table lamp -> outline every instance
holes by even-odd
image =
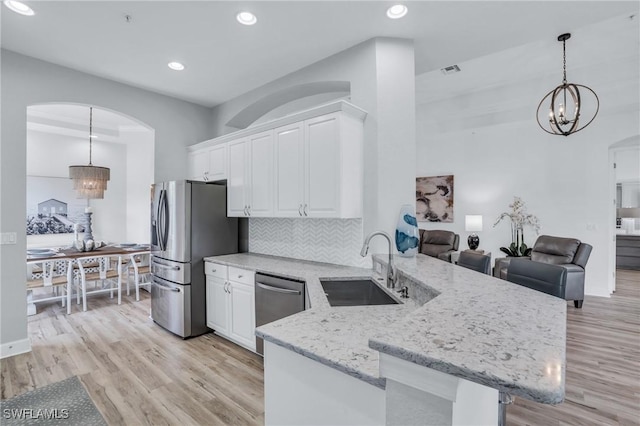
[[[472,232],[468,238],[468,243],[469,249],[474,250],[478,249],[479,243],[479,236],[474,232],[478,232],[482,231],[482,215],[465,215],[465,230],[468,232]]]

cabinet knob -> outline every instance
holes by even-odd
[[[307,209],[307,204],[304,204],[303,213],[304,211],[304,216],[308,216]]]
[[[299,211],[299,216],[303,216],[302,210],[303,206],[303,204],[300,204],[299,206],[298,213]]]
[[[238,278],[242,278],[244,276],[242,275],[238,275]]]

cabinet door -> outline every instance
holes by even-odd
[[[242,217],[246,216],[247,199],[246,193],[248,190],[249,181],[247,178],[249,163],[248,165],[249,158],[247,154],[247,140],[241,140],[230,142],[228,146],[228,167],[227,171],[228,175],[227,182],[227,208],[229,217]]]
[[[188,179],[193,180],[203,181],[206,179],[205,177],[209,167],[209,162],[208,151],[204,150],[192,152],[188,154]]]
[[[225,144],[212,147],[209,151],[209,155],[208,162],[209,165],[207,177],[210,181],[222,180],[227,179],[227,145]]]
[[[275,196],[274,217],[298,217],[303,216],[304,192],[304,147],[303,126],[301,122],[279,128],[274,130],[275,158]]]
[[[230,281],[231,299],[230,308],[229,337],[249,348],[255,351],[255,314],[254,287],[251,285]]]
[[[226,279],[218,278],[207,274],[206,279],[206,316],[207,326],[219,333],[229,335],[229,324],[228,293],[225,291]]]
[[[248,208],[249,216],[259,216],[264,217],[273,216],[273,131],[267,131],[249,137],[250,151],[250,159],[249,163],[251,168],[249,174],[250,182]]]
[[[305,213],[311,217],[339,217],[340,178],[340,150],[339,117],[336,112],[305,121],[304,126],[305,150]]]

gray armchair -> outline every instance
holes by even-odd
[[[491,256],[472,252],[468,251],[462,251],[459,256],[457,264],[460,266],[471,269],[484,274],[490,275],[491,263]]]
[[[420,237],[419,252],[426,255],[450,262],[451,260],[451,254],[457,251],[459,246],[459,235],[454,233],[455,232],[440,230],[428,230],[420,229]]]
[[[583,304],[584,294],[585,267],[593,246],[572,238],[565,238],[542,235],[536,240],[529,259],[523,259],[513,258],[506,266],[506,278],[510,280],[509,275],[515,274],[524,275],[540,264],[558,265],[565,271],[564,286],[558,284],[562,278],[557,276],[553,270],[558,268],[543,268],[540,273],[548,272],[547,277],[554,276],[553,283],[554,289],[541,284],[531,287],[550,294],[554,294],[567,300],[573,300],[575,308],[581,308]],[[514,272],[511,267],[515,260],[519,264]],[[502,271],[497,271],[496,275],[502,277]],[[522,265],[522,262],[533,262],[529,265]],[[500,268],[505,268],[503,261]],[[498,263],[495,269],[499,268]]]

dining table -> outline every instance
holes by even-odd
[[[28,279],[33,277],[33,274],[42,273],[42,265],[48,262],[72,261],[81,258],[125,255],[143,255],[151,253],[149,245],[143,244],[109,244],[90,251],[80,251],[73,247],[69,247],[52,249],[46,252],[36,253],[28,249],[26,258]],[[32,290],[27,290],[27,315],[34,315],[36,312],[35,303],[39,301],[33,298],[33,294]],[[97,266],[97,260],[94,265],[87,264],[88,267]],[[76,269],[77,265],[74,264],[73,268]]]

